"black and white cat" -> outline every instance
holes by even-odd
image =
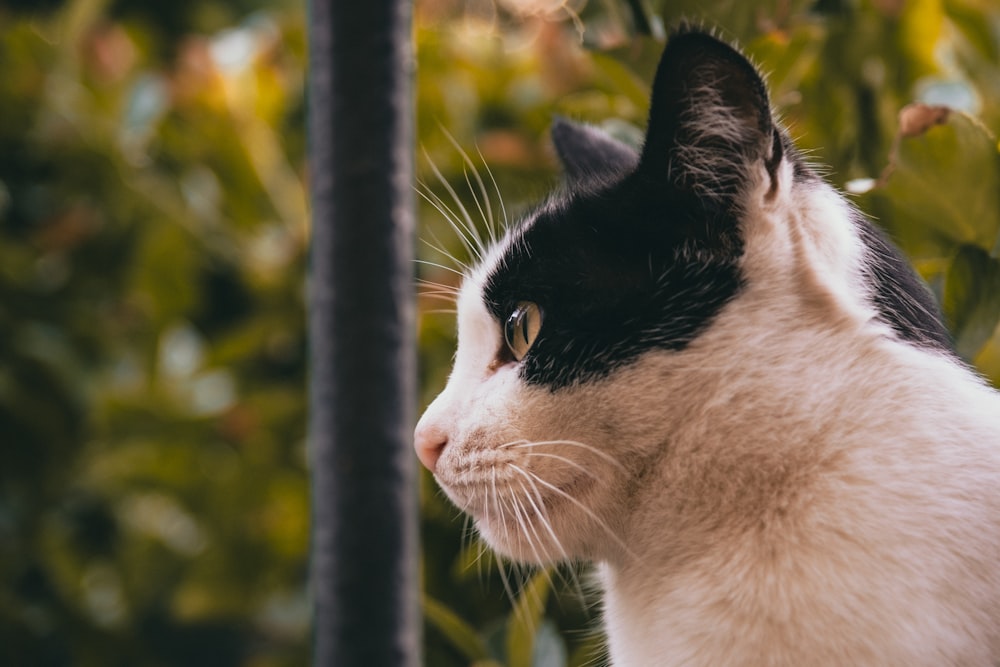
[[[511,228],[464,281],[458,301],[459,351],[447,386],[422,417],[414,435],[417,454],[456,505],[473,516],[485,541],[510,558],[535,564],[585,559],[598,564],[612,664],[618,667],[685,665],[1000,665],[1000,396],[955,357],[930,295],[883,236],[806,166],[773,118],[762,78],[741,54],[709,35],[683,28],[670,38],[655,78],[647,136],[640,154],[592,128],[559,121],[552,134],[569,185]]]

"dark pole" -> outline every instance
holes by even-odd
[[[317,667],[416,667],[419,662],[416,503],[411,437],[415,374],[412,303],[413,212],[412,199],[412,129],[410,7],[409,0],[312,0],[310,10],[310,139],[313,218],[310,285],[311,408],[310,439],[313,485],[312,587],[315,600],[315,663]]]

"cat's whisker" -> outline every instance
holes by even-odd
[[[462,158],[466,166],[464,170],[466,182],[472,195],[475,200],[481,216],[486,223],[490,239],[494,244],[497,240],[497,236],[493,211],[489,195],[477,167],[468,154],[446,128],[440,127],[449,141]],[[478,197],[469,178],[470,169],[474,176],[479,190]],[[487,249],[483,245],[483,250]],[[485,204],[485,212],[483,207]]]
[[[432,291],[440,293],[447,293],[456,296],[460,293],[459,289],[453,286],[424,279],[417,279],[416,284],[427,291]]]
[[[430,249],[452,261],[456,267],[460,268],[460,273],[470,270],[468,264],[459,259],[453,254],[444,248],[440,242],[432,232],[427,232],[431,237],[434,243],[422,238],[419,240]]]
[[[478,554],[473,562],[477,570],[477,578],[480,583],[480,587],[484,585],[482,562],[484,556],[487,552],[487,547],[474,524],[470,510],[471,500],[459,508],[461,514],[464,515],[461,537],[461,547],[463,551],[472,547],[473,542],[478,550]],[[440,495],[444,496],[443,491]]]
[[[532,495],[525,486],[523,482],[517,482],[524,496],[530,504],[536,517],[549,534],[552,539],[554,544],[565,560],[568,556],[561,543],[553,532],[550,524],[544,514],[542,507],[536,504]],[[541,542],[541,537],[534,529],[532,521],[532,529],[537,539]],[[544,561],[536,555],[536,558],[540,563]],[[529,482],[533,481],[528,477]]]
[[[534,533],[537,540],[537,532],[534,532],[526,511],[508,482],[506,497],[502,496],[497,492],[497,502],[502,505],[506,505],[520,528],[522,537],[526,540],[530,549],[536,560],[541,560],[529,529]],[[518,584],[518,593],[522,595],[525,593],[525,585],[530,580],[533,567],[525,562],[517,560],[509,562]],[[516,601],[517,594],[510,599],[515,609],[519,608]],[[501,513],[501,524],[507,526],[506,522]],[[496,489],[495,480],[496,469],[494,467],[494,489]],[[503,502],[505,497],[509,500],[509,504]]]
[[[534,524],[527,516],[527,511],[523,506],[517,494],[511,493],[512,508],[514,512],[515,518],[521,530],[521,535],[527,542],[530,550],[536,561],[540,563],[544,561],[536,548],[535,543],[541,541],[540,537],[535,529]],[[522,491],[525,491],[522,484]]]
[[[469,255],[482,260],[482,254],[474,240],[476,234],[468,229],[467,224],[471,224],[471,219],[462,207],[463,214],[461,218],[437,195],[427,185],[420,183],[425,190],[417,190],[418,194],[442,215],[456,233]],[[446,184],[453,197],[457,197],[452,189]],[[463,217],[470,222],[463,222]],[[456,202],[461,207],[461,201]]]
[[[429,292],[443,294],[449,294],[456,297],[458,296],[459,290],[447,285],[442,284],[429,281],[419,281],[418,279],[417,286],[421,288],[422,292]]]
[[[523,475],[529,475],[535,479],[538,483],[567,500],[585,514],[615,542],[625,553],[634,558],[635,555],[625,542],[610,528],[604,520],[599,517],[589,508],[581,502],[566,492],[554,485],[546,481],[536,474],[525,470],[514,463],[509,464],[512,469],[520,471]]]
[[[473,168],[473,173],[479,185],[486,208],[485,212],[479,197],[475,192],[471,181],[469,177],[469,169],[463,169],[466,183],[475,202],[480,215],[486,224],[489,236],[492,240],[493,215],[488,197],[485,192],[485,188],[477,171]],[[486,251],[487,245],[482,237],[476,228],[476,237],[482,250]]]
[[[453,306],[442,310],[422,310],[422,312],[440,312],[457,313],[457,308],[454,299],[450,298],[446,295],[426,293],[421,293],[419,296],[421,301],[445,302],[443,304]]]
[[[457,286],[445,283],[438,282],[423,278],[419,278],[415,281],[420,286],[437,289],[437,290],[450,292],[456,295],[460,293],[461,289]]]
[[[440,213],[445,220],[450,223],[453,230],[459,232],[460,240],[467,241],[466,234],[461,230],[464,226],[461,220],[461,216],[453,210],[446,201],[433,190],[429,184],[423,181],[418,178],[414,187],[414,191],[427,203]],[[434,240],[443,246],[435,236]]]
[[[432,171],[439,182],[452,198],[455,205],[459,208],[461,215],[460,219],[449,220],[460,234],[464,238],[472,253],[481,260],[485,253],[485,247],[482,238],[466,208],[453,188],[424,150]],[[441,199],[435,196],[439,201]]]
[[[493,173],[477,144],[476,149],[480,159],[490,179],[497,196],[501,211],[503,229],[509,229],[510,225],[506,208],[505,209],[504,199],[501,193],[498,185]],[[497,244],[499,238],[499,230],[491,227],[492,241]]]
[[[561,575],[561,578],[564,583],[572,592],[581,607],[590,610],[595,603],[592,597],[589,600],[587,594],[581,581],[578,566],[578,562],[569,561],[564,564],[564,566],[569,575]]]
[[[447,301],[451,303],[455,303],[455,294],[447,292],[427,290],[418,292],[418,296],[426,298],[442,300]]]
[[[596,667],[599,665],[608,665],[609,646],[607,639],[600,631],[595,630],[588,633],[591,637],[596,636],[599,640],[591,655],[589,655],[579,667]]]
[[[496,485],[496,467],[492,469],[491,483],[488,496],[487,494],[486,512],[489,516],[489,498],[492,497],[496,508],[496,518],[500,525],[504,525],[503,509],[501,504]],[[507,572],[504,566],[504,559],[497,556],[496,561],[498,569],[505,592],[512,606],[516,604],[516,597],[511,586]]]
[[[455,295],[436,291],[418,291],[417,296],[422,299],[424,298],[439,301],[443,301],[454,306],[457,306]]]
[[[423,233],[430,237],[430,240],[421,238],[421,241],[428,247],[451,260],[456,268],[459,268],[464,274],[470,271],[472,267],[468,261],[461,259],[449,250],[447,244],[443,243],[432,229],[426,228]],[[469,250],[466,250],[467,255]]]
[[[595,455],[616,467],[623,472],[627,472],[626,467],[609,454],[589,445],[578,441],[570,440],[525,441],[524,439],[502,445],[502,447],[509,448],[530,448],[534,447],[562,445],[581,448]]]
[[[458,296],[457,294],[449,290],[438,288],[423,287],[417,291],[417,297],[443,301],[456,306],[457,306]]]
[[[536,539],[541,540],[534,530],[532,522],[527,517],[527,512],[519,500],[517,495],[512,493],[511,498],[522,534],[537,561],[542,562],[528,531],[534,533]],[[534,606],[541,606],[541,599],[528,584],[531,579],[531,568],[523,563],[525,570],[519,570],[519,576],[521,583],[519,591],[519,596],[533,596]],[[514,612],[520,621],[526,625],[531,623],[532,619],[526,615],[527,609],[525,605],[514,603]],[[551,585],[551,569],[542,567],[537,571],[544,576],[547,582]],[[526,527],[521,520],[522,511],[525,516]]]
[[[481,259],[476,250],[475,245],[464,230],[464,224],[455,212],[437,195],[426,185],[422,185],[427,191],[417,190],[418,194],[434,208],[448,224],[457,237],[468,256]],[[469,269],[469,263],[459,259],[452,253],[445,249],[445,246],[432,231],[428,229],[424,232],[431,237],[433,244],[426,242],[434,250],[448,257],[458,266],[462,267],[463,271]]]
[[[532,493],[527,493],[522,482],[520,485],[525,492],[528,501],[534,510],[539,521],[548,533],[557,549],[561,555],[563,562],[569,563],[572,560],[554,531],[545,510],[543,496],[531,476],[523,475],[532,488]],[[574,589],[583,599],[583,592],[579,581],[576,576],[575,572],[572,572],[573,583],[572,584],[563,577],[560,572],[560,577],[565,585]]]
[[[587,469],[578,463],[568,458],[554,454],[542,452],[529,452],[529,457],[538,457],[555,459],[563,462],[595,480],[599,480],[601,477],[592,471]]]
[[[464,276],[464,274],[460,271],[433,261],[420,259],[415,259],[414,262],[426,265],[435,267],[439,269],[453,273],[460,276]]]
[[[586,607],[585,597],[585,593],[576,571],[567,562],[566,568],[560,567],[554,568],[553,573],[563,588],[569,590],[574,597],[578,600],[581,607]]]
[[[487,556],[493,552],[482,537],[483,536],[477,534],[476,544],[479,552],[476,560],[477,568],[477,575],[481,588],[485,588],[486,582],[487,569],[483,566],[487,563]],[[492,556],[494,561],[499,557]]]
[[[461,542],[463,551],[471,551],[474,547],[477,553],[468,567],[475,567],[478,581],[482,588],[484,584],[483,558],[486,553],[486,548],[473,523],[471,514],[466,513],[463,525]]]

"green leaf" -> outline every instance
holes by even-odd
[[[633,75],[640,84],[644,100],[648,103],[648,96],[649,92],[646,83],[652,81],[664,48],[664,41],[648,36],[637,36],[625,45],[591,52],[594,60],[606,75],[609,71],[603,68],[609,59],[621,65],[625,70]]]
[[[642,109],[644,114],[645,110],[649,108],[649,86],[646,82],[653,78],[646,79],[628,64],[624,63],[619,54],[604,53],[594,52],[593,57],[594,65],[608,86],[622,95],[637,109]]]
[[[982,249],[972,246],[963,246],[951,264],[945,280],[943,298],[943,309],[955,335],[957,349],[964,358],[974,361],[986,344],[995,335],[1000,318],[1000,261],[992,258]]]
[[[992,336],[982,348],[974,360],[976,367],[986,375],[992,382],[994,386],[1000,388],[1000,324],[994,331]]]
[[[471,661],[476,662],[489,660],[489,655],[485,644],[475,629],[442,603],[424,594],[423,603],[423,612],[426,619],[446,637],[451,641],[455,648]]]
[[[995,61],[1000,59],[1000,50],[992,32],[990,28],[990,22],[987,17],[988,5],[984,1],[982,7],[975,7],[976,2],[967,3],[960,0],[946,0],[943,4],[944,10],[955,27],[960,30],[969,45],[977,49],[986,59]]]
[[[919,227],[938,233],[957,243],[977,246],[989,252],[995,252],[1000,232],[1000,161],[995,138],[973,117],[943,108],[914,103],[900,112],[900,130],[889,168],[877,195],[887,200],[896,228]]]

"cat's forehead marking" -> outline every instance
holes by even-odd
[[[675,217],[688,214],[680,205],[666,214],[634,196],[634,184],[624,181],[594,189],[572,190],[553,196],[514,227],[471,275],[471,282],[494,321],[502,323],[516,303],[526,300],[537,304],[543,314],[541,331],[518,370],[525,383],[554,390],[602,378],[653,350],[681,350],[702,331],[741,287],[738,257],[730,252],[689,252],[683,237],[669,226]]]
[[[528,251],[528,246],[525,240],[525,234],[547,210],[551,205],[545,204],[526,214],[524,218],[508,228],[500,238],[486,250],[481,260],[468,272],[463,281],[463,291],[468,287],[481,295],[490,277],[502,271],[505,267],[508,256],[518,248]]]

